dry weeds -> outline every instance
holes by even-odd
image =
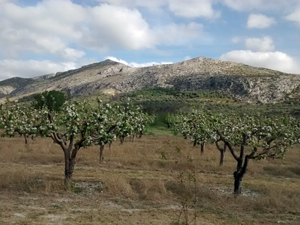
[[[243,182],[243,194],[236,198],[232,195],[233,183],[232,174],[236,166],[234,161],[228,151],[225,156],[225,161],[222,167],[218,166],[219,153],[215,146],[207,146],[205,152],[201,155],[199,146],[194,148],[187,140],[174,136],[146,136],[132,143],[128,140],[122,145],[115,141],[110,150],[106,147],[104,151],[104,163],[98,164],[99,150],[96,146],[80,150],[77,160],[73,177],[74,182],[71,190],[66,190],[63,184],[63,175],[64,167],[62,150],[48,139],[38,138],[30,141],[29,145],[25,146],[23,138],[1,138],[0,155],[0,224],[172,224],[176,221],[180,213],[182,196],[194,196],[197,200],[195,209],[197,214],[197,224],[299,224],[300,218],[300,168],[299,164],[300,152],[298,147],[293,148],[288,154],[284,161],[279,160],[251,161]],[[182,171],[195,171],[197,191],[189,188],[181,189],[178,177]],[[190,214],[194,212],[191,207]]]

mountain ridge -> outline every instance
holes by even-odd
[[[252,102],[276,102],[285,100],[287,98],[293,98],[293,95],[298,96],[297,92],[300,90],[300,75],[289,74],[269,69],[254,67],[239,63],[212,59],[208,58],[202,56],[181,62],[170,64],[156,65],[138,68],[133,67],[117,62],[108,59],[104,61],[86,65],[76,69],[49,75],[40,76],[40,78],[13,78],[0,82],[0,97],[19,97],[29,95],[47,90],[57,90],[66,91],[71,97],[86,96],[100,92],[108,93],[112,94],[117,93],[124,93],[138,90],[155,88],[159,87],[166,88],[173,88],[180,91],[205,91],[222,90],[231,92],[235,98],[245,101]]]

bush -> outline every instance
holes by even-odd
[[[35,101],[34,106],[37,109],[43,109],[41,108],[46,107],[51,111],[59,111],[64,103],[67,99],[66,94],[60,91],[51,90],[53,91],[46,91],[42,93],[35,95],[34,98]]]

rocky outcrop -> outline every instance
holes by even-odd
[[[13,89],[6,88],[7,92],[4,92],[5,88],[0,81],[0,89],[4,95],[13,96],[21,96],[53,89],[66,91],[72,96],[85,96],[99,92],[112,93],[121,93],[144,89],[159,87],[172,88],[182,91],[197,91],[220,90],[228,92],[236,98],[250,102],[275,102],[284,100],[286,97],[299,96],[295,94],[300,88],[300,76],[262,68],[253,67],[242,64],[211,59],[203,57],[197,58],[178,63],[139,68],[132,68],[120,63],[109,60],[85,66],[78,69],[52,75],[44,76],[38,79],[33,78],[25,85],[15,85]]]

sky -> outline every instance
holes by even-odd
[[[174,63],[202,56],[215,59],[238,62],[257,67],[263,67],[290,73],[300,74],[300,0],[0,0],[0,80],[16,77],[27,78],[74,69],[89,64],[109,59],[121,62],[132,67],[138,67],[162,64]]]

